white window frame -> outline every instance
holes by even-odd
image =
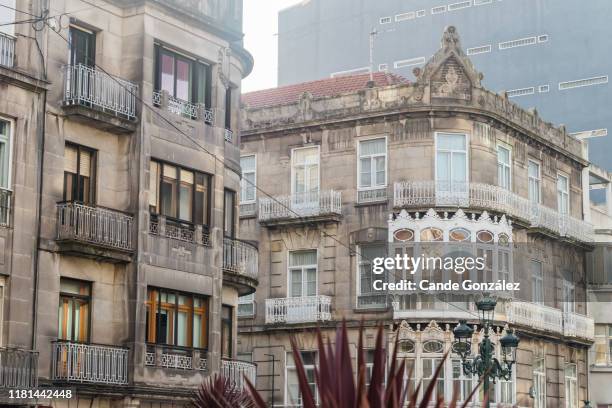
[[[534,408],[546,408],[546,402],[547,398],[546,396],[547,392],[547,388],[546,384],[547,380],[546,371],[546,357],[544,349],[542,356],[535,356],[532,363],[533,365],[533,379],[534,393],[535,391],[536,376],[542,380],[541,382],[543,387],[542,394],[534,395]],[[535,364],[537,360],[542,360],[543,364],[542,371],[536,371],[536,367]],[[543,401],[543,405],[539,405],[539,401]],[[535,346],[538,347],[543,347],[541,346]]]
[[[357,183],[358,191],[370,190],[384,188],[388,187],[388,145],[387,136],[385,135],[358,139],[357,158]],[[384,184],[380,185],[372,185],[368,187],[361,187],[361,168],[360,170],[361,163],[361,142],[373,140],[377,140],[378,139],[384,139],[385,143],[385,154],[378,154],[363,156],[371,159],[370,164],[370,177],[373,182],[370,184],[374,184],[376,176],[376,172],[375,168],[373,169],[374,158],[380,157],[384,157],[385,161],[385,179]]]
[[[543,262],[536,259],[530,259],[530,269],[532,284],[532,302],[539,304],[544,304],[544,267]],[[540,298],[536,300],[536,290],[535,283],[536,279],[540,281],[541,291],[540,296],[537,297]],[[539,264],[539,269],[542,275],[535,277],[532,265],[535,264]]]
[[[578,364],[570,362],[565,362],[564,367],[564,374],[565,406],[567,408],[579,408],[579,390],[577,378],[578,378]],[[571,402],[568,397],[568,385],[573,385],[574,389],[574,398]],[[569,376],[568,378],[567,370],[568,366],[573,366],[575,371],[573,377]]]
[[[512,191],[512,147],[504,143],[498,143],[496,147],[497,156],[498,174],[498,186],[499,186],[509,191]],[[502,186],[500,178],[500,167],[504,168],[508,170],[508,186]],[[505,149],[508,153],[508,158],[509,162],[507,164],[500,162],[500,158],[499,154],[501,149]]]
[[[14,140],[15,124],[15,120],[11,118],[0,115],[0,120],[8,123],[8,135],[6,143],[8,143],[7,156],[8,163],[7,166],[7,183],[6,187],[0,186],[0,187],[7,190],[12,191],[12,183],[13,151]]]
[[[438,148],[438,139],[440,135],[460,135],[465,137],[465,144],[466,166],[465,170],[466,178],[465,182],[466,184],[466,190],[469,191],[468,187],[470,182],[470,176],[469,172],[470,166],[470,134],[467,132],[435,132],[434,149],[434,179],[437,186],[438,180],[438,162],[437,158],[439,149]],[[445,151],[454,152],[458,153],[462,151],[456,150],[442,150]],[[451,157],[451,169],[452,167],[452,155]]]
[[[316,148],[317,152],[317,160],[318,182],[317,180],[318,186],[318,191],[321,191],[321,176],[320,145],[314,146],[308,146],[293,148],[291,151],[291,193],[292,195],[296,194],[295,187],[295,172],[296,168],[295,159],[295,153],[297,150],[310,149]]]
[[[294,365],[290,366],[288,364],[288,354],[292,354],[292,351],[285,351],[285,370],[284,393],[284,407],[294,407],[297,405],[289,405],[290,403],[288,396],[288,373],[290,368],[296,369],[296,376],[297,374],[296,368],[294,360]],[[315,365],[304,365],[305,371],[312,368],[314,370],[318,364],[318,359],[319,357],[318,350],[299,350],[301,356],[301,352],[314,352],[316,361]],[[315,404],[318,405],[319,403],[319,397],[318,390],[315,383]],[[304,405],[301,404],[296,406],[300,407]]]
[[[528,159],[528,199],[533,202],[540,204],[542,201],[542,183],[541,166],[541,162],[533,159]],[[538,193],[537,201],[532,200],[532,198],[529,194],[530,190],[529,185],[532,179],[536,183],[537,181]],[[532,163],[536,165],[538,169],[538,174],[537,179],[529,175],[529,164]]]
[[[240,196],[240,200],[239,204],[251,204],[256,202],[257,198],[257,154],[249,154],[240,156],[240,159],[247,157],[254,157],[254,170],[250,170],[246,172],[241,168],[242,176],[241,183]],[[247,173],[253,173],[254,175],[253,179],[254,179],[253,187],[254,189],[254,195],[253,199],[249,200],[244,199],[245,195],[243,193],[245,189],[246,185],[246,181],[244,179],[244,175]]]
[[[575,302],[575,286],[574,282],[563,279],[563,313],[576,313],[575,307],[576,303]],[[567,295],[571,293],[571,298],[569,300]]]
[[[301,269],[302,281],[302,295],[298,297],[305,297],[304,293],[305,289],[305,270],[314,267],[315,271],[315,295],[307,295],[310,296],[318,296],[318,273],[319,253],[318,249],[314,248],[306,248],[302,249],[298,249],[287,251],[287,298],[294,297],[291,294],[291,269]],[[303,252],[306,251],[315,251],[316,255],[316,264],[305,265],[295,266],[290,266],[290,259],[291,253],[298,252]]]
[[[570,214],[570,194],[571,188],[570,183],[570,179],[568,175],[562,172],[558,172],[556,181],[557,203],[557,211],[561,214]],[[563,178],[566,180],[567,190],[563,191],[559,189],[559,178]],[[567,208],[565,212],[563,212],[562,205],[563,200],[564,196],[567,201]]]
[[[387,243],[380,241],[371,243],[358,245],[357,252],[357,256],[356,263],[357,267],[356,280],[356,292],[355,307],[359,308],[359,297],[362,295],[370,295],[376,293],[373,289],[366,293],[362,293],[361,282],[361,269],[362,265],[366,263],[370,264],[370,267],[373,267],[371,260],[364,261],[361,253],[364,247],[373,246],[379,246],[384,247]],[[379,275],[373,275],[376,276],[381,276]],[[385,275],[382,275],[383,278]]]
[[[256,315],[255,292],[252,293],[247,295],[240,296],[238,297],[238,301],[236,309],[236,315],[238,318],[245,317],[253,317]],[[251,305],[252,307],[252,313],[250,314],[238,314],[239,309],[240,305]]]
[[[6,290],[5,283],[5,279],[4,277],[0,277],[0,347],[4,346],[3,345],[3,333],[4,319],[3,321],[4,313],[3,315],[4,310],[3,310],[5,291]]]

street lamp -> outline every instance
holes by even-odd
[[[489,390],[491,381],[495,384],[498,379],[510,380],[512,376],[512,367],[516,361],[516,353],[519,343],[519,339],[510,328],[500,340],[501,350],[503,358],[501,362],[494,356],[495,346],[491,340],[489,335],[494,317],[495,308],[497,303],[496,299],[486,292],[481,299],[475,302],[477,307],[481,326],[484,331],[484,337],[479,346],[479,353],[475,356],[470,356],[471,350],[471,342],[473,331],[467,324],[465,320],[461,320],[453,331],[456,341],[453,346],[454,351],[460,355],[464,374],[468,376],[475,375],[483,379],[483,390],[485,398],[485,407],[490,408]]]

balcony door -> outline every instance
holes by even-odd
[[[91,31],[71,26],[69,31],[70,41],[70,65],[82,65],[91,67],[95,66],[95,33]]]
[[[91,290],[91,285],[87,282],[61,278],[60,291],[58,329],[58,339],[63,340],[77,342],[89,342]]]
[[[318,313],[318,305],[317,301],[301,300],[299,298],[313,297],[317,295],[317,254],[316,250],[307,250],[305,251],[294,251],[289,253],[288,282],[288,290],[290,298],[296,298],[295,302],[287,302],[287,322],[293,322],[308,321]]]
[[[297,148],[292,151],[292,203],[291,201],[292,210],[303,216],[317,213],[319,209],[319,194],[320,190],[319,167],[319,146],[313,147]]]
[[[467,140],[467,134],[441,133],[436,133],[436,144],[435,185],[436,205],[464,206],[469,204],[469,190]]]

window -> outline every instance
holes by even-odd
[[[544,93],[549,92],[550,88],[548,84],[543,84],[545,85],[539,85],[538,90],[540,93]]]
[[[299,382],[294,358],[292,352],[287,352],[286,357],[286,397],[285,406],[303,406],[302,397],[299,388]],[[306,377],[315,398],[315,403],[318,404],[318,394],[315,379],[315,368],[317,356],[315,351],[301,351],[300,353],[304,366]]]
[[[467,192],[467,186],[468,178],[467,135],[463,134],[437,133],[436,136],[436,190],[442,192]]]
[[[292,151],[292,183],[293,205],[302,206],[308,206],[313,205],[318,206],[319,200],[318,196],[319,188],[319,146],[313,147],[297,148]]]
[[[511,190],[511,151],[509,148],[499,145],[497,147],[498,173],[498,185],[503,188],[507,190]]]
[[[577,365],[574,363],[566,363],[564,368],[565,376],[565,408],[579,408],[578,396],[577,375]]]
[[[533,386],[534,404],[534,408],[546,408],[546,369],[544,351],[541,347],[540,349],[536,351],[533,362]]]
[[[378,70],[381,71],[386,72],[388,69],[388,64],[384,63],[382,63],[378,65]]]
[[[377,275],[372,272],[372,259],[379,257],[385,257],[387,252],[386,250],[387,246],[382,243],[377,245],[368,245],[360,246],[358,250],[359,257],[358,262],[359,277],[358,280],[358,291],[357,306],[360,307],[384,306],[387,302],[384,294],[373,289],[373,284],[374,280],[384,278]]]
[[[515,404],[515,374],[516,364],[512,368],[512,377],[508,380],[503,379],[503,378],[499,380],[500,396],[499,402],[502,404]]]
[[[70,65],[82,65],[91,67],[95,66],[95,48],[96,36],[94,32],[82,28],[78,28],[74,26],[70,26],[69,32],[70,54]]]
[[[415,12],[413,11],[409,12],[408,12],[395,15],[395,21],[397,22],[414,19],[415,17]]]
[[[536,260],[531,260],[532,286],[532,299],[534,303],[544,303],[544,293],[543,270],[543,264]]]
[[[255,314],[255,294],[251,292],[251,294],[238,297],[238,306],[237,315],[240,317],[253,317]]]
[[[202,296],[163,289],[149,288],[147,293],[146,310],[146,330],[147,342],[168,345],[206,349],[208,345],[208,299]]]
[[[60,289],[58,329],[58,339],[76,342],[89,342],[90,338],[91,294],[91,284],[87,282],[70,279],[61,278],[60,283]]]
[[[593,348],[594,357],[593,360],[595,365],[612,365],[612,325],[600,324],[595,324],[595,340]]]
[[[566,176],[558,173],[557,178],[557,197],[558,209],[559,213],[564,214],[569,214],[569,178]]]
[[[416,17],[419,18],[424,17],[426,14],[426,10],[418,10],[416,13]]]
[[[565,279],[563,282],[563,309],[564,313],[575,313],[575,308],[576,304],[575,299],[575,286],[573,281]],[[571,272],[569,275],[571,276]]]
[[[224,193],[224,237],[234,238],[236,231],[236,216],[235,212],[236,198],[236,193],[233,191],[225,188]]]
[[[536,162],[532,160],[528,160],[528,192],[529,200],[534,203],[541,203],[541,170],[540,163]]]
[[[387,154],[386,143],[386,138],[380,138],[376,139],[364,140],[359,142],[359,166],[358,187],[361,189],[366,189],[386,186],[386,158]]]
[[[291,297],[315,296],[317,293],[317,250],[306,250],[304,251],[293,251],[289,253],[289,295]]]
[[[11,170],[10,166],[11,160],[11,140],[12,122],[7,121],[0,118],[0,188],[6,189],[10,189],[10,174]]]
[[[156,44],[156,78],[155,89],[158,91],[167,91],[170,97],[193,103],[200,103],[207,107],[211,107],[211,69],[209,65],[173,51]]]
[[[150,212],[154,214],[160,214],[170,218],[201,225],[209,225],[209,219],[211,194],[210,189],[211,177],[207,174],[185,169],[178,166],[151,160],[150,165],[149,206]]]
[[[256,155],[250,155],[248,156],[241,156],[240,161],[242,172],[241,189],[240,202],[242,204],[255,202],[256,197]]]
[[[64,152],[64,192],[63,197],[64,201],[77,201],[86,204],[90,204],[95,201],[94,197],[95,187],[94,183],[95,163],[95,154],[93,150],[78,145],[66,144]]]
[[[432,395],[433,399],[436,400],[440,398],[444,399],[444,382],[445,374],[444,363],[443,358],[432,358],[426,357],[421,359],[422,363],[422,372],[423,384],[422,388],[427,389],[432,381],[436,382]],[[443,365],[438,378],[434,381],[434,375],[437,369],[441,365]]]
[[[233,307],[225,305],[222,305],[221,326],[221,353],[223,358],[232,358],[232,352],[233,338],[232,334],[233,328]]]
[[[453,389],[456,389],[458,393],[458,401],[465,401],[470,394],[472,390],[472,377],[464,374],[461,360],[453,358],[452,361],[452,369]]]
[[[225,129],[231,130],[232,126],[231,126],[232,104],[232,88],[228,86],[226,89],[225,94]]]

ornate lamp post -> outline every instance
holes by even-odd
[[[461,320],[453,331],[456,341],[454,345],[454,351],[460,355],[464,374],[469,376],[474,375],[483,378],[483,389],[485,397],[485,407],[490,408],[489,390],[491,381],[495,384],[498,379],[510,380],[512,376],[512,367],[516,361],[516,352],[519,342],[518,337],[514,335],[513,330],[508,330],[506,335],[500,339],[501,353],[503,358],[501,362],[494,356],[495,346],[490,339],[490,332],[497,300],[489,294],[484,294],[483,298],[476,302],[479,315],[480,323],[484,330],[484,338],[479,345],[479,354],[471,357],[471,341],[474,330],[468,326],[465,320]]]

